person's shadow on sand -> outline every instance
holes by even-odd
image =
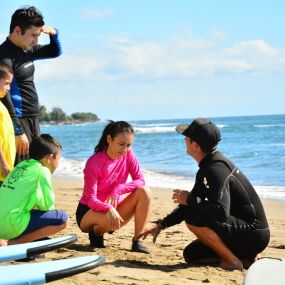
[[[66,247],[67,249],[72,250],[84,252],[95,252],[96,249],[95,248],[90,246],[91,245],[81,244],[75,243],[77,244],[68,245],[70,246]]]
[[[137,268],[143,269],[158,270],[165,272],[170,272],[175,271],[181,269],[185,269],[191,267],[199,267],[203,265],[197,264],[192,264],[190,265],[185,263],[181,263],[170,265],[162,264],[164,265],[158,264],[149,264],[148,262],[129,259],[130,260],[117,260],[110,262],[106,261],[105,264],[107,264],[112,265],[116,267]],[[69,251],[70,250],[74,250],[84,252],[91,252],[95,253],[96,249],[88,245],[80,244],[73,244],[68,246]]]
[[[179,269],[185,269],[191,267],[196,267],[200,265],[189,265],[185,263],[181,263],[170,265],[150,264],[144,261],[132,260],[118,260],[111,262],[109,262],[105,263],[108,264],[118,267],[137,268],[155,270],[159,270],[165,272],[170,272],[175,271]]]

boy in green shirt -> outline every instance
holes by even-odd
[[[54,204],[54,200],[55,196],[52,188],[51,175],[58,166],[61,155],[61,145],[51,136],[47,134],[42,134],[34,139],[30,145],[30,159],[21,162],[10,172],[0,189],[0,246],[24,243],[40,239],[56,233],[64,229],[66,226],[68,216],[64,211],[56,210]]]
[[[16,154],[15,137],[13,124],[8,111],[0,100],[0,186],[1,186],[5,178],[13,167]],[[11,83],[13,78],[13,72],[11,68],[7,64],[0,60],[0,99],[5,97],[8,92],[9,92]]]

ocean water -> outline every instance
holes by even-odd
[[[285,115],[253,116],[211,118],[221,130],[222,138],[218,148],[240,168],[247,176],[256,188],[261,197],[267,197],[285,201]],[[175,132],[175,126],[180,123],[190,123],[192,119],[155,120],[143,121],[131,121],[135,129],[135,136],[133,148],[143,169],[147,185],[151,187],[191,189],[198,169],[196,162],[186,154],[185,140],[183,136]],[[105,126],[107,122],[97,122],[95,123],[68,125],[41,125],[41,132],[53,135],[62,143],[63,149],[62,154],[63,158],[55,175],[62,176],[83,178],[83,168],[88,157],[92,154]]]

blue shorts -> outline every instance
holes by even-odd
[[[60,210],[41,211],[33,209],[32,211],[31,209],[31,214],[30,221],[26,229],[21,235],[29,233],[41,228],[48,226],[61,225],[67,222],[68,217],[66,213],[64,211]]]

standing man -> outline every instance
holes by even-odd
[[[17,155],[15,163],[16,164],[25,159],[29,158],[29,144],[34,138],[40,134],[39,119],[39,103],[38,96],[34,82],[34,60],[40,59],[53,58],[58,56],[62,53],[57,30],[49,26],[45,26],[42,14],[34,7],[25,7],[15,11],[11,18],[10,29],[10,33],[6,40],[0,46],[0,58],[12,68],[14,72],[14,76],[10,92],[6,97],[1,100],[8,110],[13,122],[16,138]],[[50,36],[50,43],[46,45],[38,45],[38,39],[42,32]]]
[[[207,119],[200,118],[195,120],[189,125],[178,125],[175,130],[185,136],[187,153],[197,161],[199,168],[194,186],[191,192],[178,189],[174,190],[172,200],[179,205],[175,210],[163,219],[158,221],[154,227],[141,234],[144,238],[151,233],[154,242],[162,229],[175,225],[184,221],[189,230],[198,238],[186,247],[183,253],[186,263],[219,263],[222,268],[229,270],[241,269],[247,267],[257,259],[257,255],[267,247],[270,237],[268,224],[262,204],[252,185],[241,171],[221,153],[216,150],[217,145],[221,138],[220,132],[217,126]]]

